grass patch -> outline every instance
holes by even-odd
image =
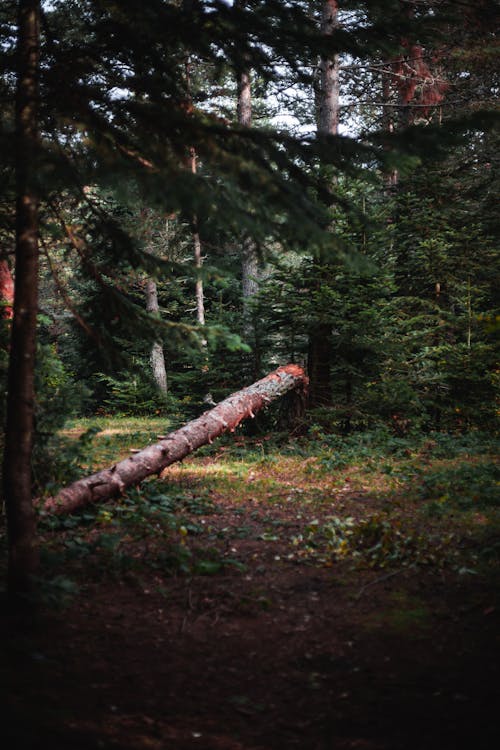
[[[498,496],[499,467],[492,460],[492,442],[482,442],[476,433],[475,438],[442,436],[417,440],[368,435],[291,440],[288,444],[227,438],[170,467],[164,478],[147,481],[121,498],[70,516],[43,520],[41,526],[47,565],[57,574],[62,568],[77,577],[138,574],[146,568],[162,575],[219,575],[230,569],[234,573],[262,558],[282,563],[333,567],[343,563],[377,570],[407,568],[474,573],[497,566],[500,554]],[[143,448],[167,432],[165,419],[119,417],[74,421],[63,433],[76,446],[90,427],[102,429],[86,446],[86,463],[94,472],[128,454],[130,447]]]
[[[437,503],[443,508],[457,507],[464,510],[492,508],[500,508],[500,465],[484,459],[477,463],[463,462],[458,463],[454,462],[450,465],[438,466],[430,468],[422,479],[420,490],[420,495],[423,500]]]

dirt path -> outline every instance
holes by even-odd
[[[148,748],[221,750],[299,748],[314,750],[333,748],[490,748],[495,746],[498,673],[493,650],[498,634],[498,616],[488,609],[489,591],[468,590],[449,583],[403,575],[373,585],[358,599],[360,587],[350,574],[299,567],[291,571],[278,565],[267,574],[180,580],[169,583],[160,595],[153,578],[140,589],[124,583],[116,586],[89,586],[65,616],[46,617],[22,637],[16,624],[6,684],[9,692],[8,713],[2,724],[13,748]],[[427,612],[426,618],[408,609],[403,617],[400,602],[411,600]]]
[[[163,516],[135,516],[120,530],[120,555],[125,548],[136,565],[113,570],[119,551],[109,557],[90,545],[96,525],[56,534],[84,550],[76,566],[68,556],[68,568],[79,578],[80,594],[61,612],[47,610],[30,624],[4,616],[2,642],[8,645],[1,665],[1,680],[8,692],[3,702],[2,733],[6,748],[68,750],[119,749],[128,750],[328,750],[354,748],[365,750],[490,750],[498,745],[498,657],[499,607],[494,582],[486,578],[426,567],[373,569],[348,557],[326,562],[321,556],[290,553],[309,521],[330,517],[333,494],[324,503],[313,480],[305,485],[296,464],[280,474],[274,466],[256,467],[239,478],[239,496],[225,474],[200,498],[201,487],[207,487],[209,460],[202,460],[194,467],[183,467],[169,477],[169,492],[183,493],[183,508],[176,527],[168,527],[178,555],[188,546],[191,569],[167,575],[157,562],[166,537],[153,535]],[[335,501],[345,514],[379,512],[383,499],[337,481]],[[124,518],[124,508],[110,520],[98,515],[103,529]],[[297,491],[290,501],[290,486]]]

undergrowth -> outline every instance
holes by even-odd
[[[65,602],[89,582],[111,578],[136,582],[147,574],[161,579],[172,576],[231,575],[270,565],[312,565],[337,569],[341,566],[388,571],[410,568],[474,576],[497,569],[500,558],[500,473],[492,437],[480,434],[395,437],[383,432],[345,437],[315,433],[312,437],[285,441],[283,435],[248,438],[243,435],[225,437],[169,470],[164,479],[151,479],[117,500],[85,508],[75,515],[41,517],[39,525],[43,558],[40,588],[47,603]],[[53,462],[50,489],[82,473],[96,470],[157,439],[166,428],[155,420],[100,420],[96,426],[85,422],[72,425],[64,432],[66,450]],[[4,530],[0,542],[5,549]]]

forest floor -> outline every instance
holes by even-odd
[[[474,436],[433,436],[416,442],[405,438],[358,436],[345,441],[318,433],[308,439],[285,442],[243,437],[221,440],[122,498],[71,517],[44,520],[40,525],[44,554],[43,608],[31,619],[3,616],[2,642],[9,646],[2,659],[0,677],[7,694],[2,699],[2,746],[7,749],[109,750],[328,750],[354,748],[362,750],[476,750],[498,748],[499,624],[499,470],[490,445]],[[100,466],[153,439],[155,428],[106,426],[93,442],[93,466]],[[76,443],[82,428],[76,426],[66,434]]]

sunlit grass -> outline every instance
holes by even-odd
[[[96,555],[98,570],[111,566],[140,570],[144,564],[172,575],[215,572],[228,564],[247,565],[242,539],[253,545],[251,555],[278,555],[272,559],[298,564],[333,566],[347,558],[352,564],[391,570],[419,566],[426,569],[474,572],[495,566],[500,554],[497,531],[499,510],[493,499],[496,476],[492,453],[479,443],[460,450],[460,440],[407,442],[367,444],[365,435],[353,436],[344,442],[340,437],[283,441],[252,439],[240,433],[225,436],[164,470],[160,478],[151,478],[114,501],[86,510],[81,518],[64,518],[63,555]],[[100,417],[69,422],[63,434],[73,446],[88,429],[97,428],[101,431],[83,446],[81,469],[90,474],[127,456],[131,450],[142,449],[178,427],[161,418]],[[426,620],[415,610],[408,622],[395,619],[394,628],[410,626],[412,620]],[[53,540],[54,548],[62,547],[57,535]]]
[[[60,434],[76,437],[91,428],[99,428],[101,435],[139,433],[146,435],[157,434],[165,434],[165,431],[173,429],[170,420],[163,417],[138,417],[116,416],[112,417],[96,416],[97,417],[81,418],[69,420]]]
[[[468,496],[468,505],[482,505],[487,497],[489,506],[498,506],[498,475],[493,463],[493,456],[481,451],[475,456],[473,451],[444,456],[442,446],[433,443],[431,451],[428,444],[404,448],[398,444],[396,453],[393,445],[367,447],[361,435],[358,446],[352,438],[343,446],[340,442],[333,446],[315,442],[289,443],[284,449],[258,440],[248,440],[241,436],[225,436],[213,445],[206,446],[182,462],[166,468],[162,478],[166,482],[207,486],[222,494],[234,493],[235,500],[253,498],[277,503],[299,487],[305,494],[304,500],[333,504],[340,493],[369,493],[389,502],[399,495],[429,508],[430,514],[438,515]],[[91,462],[95,469],[101,468],[153,443],[177,426],[169,423],[168,419],[156,417],[100,417],[72,420],[61,433],[74,440],[91,428],[100,430],[93,438]],[[449,441],[445,448],[453,454],[453,442]]]
[[[168,419],[157,417],[125,417],[117,416],[113,417],[98,416],[94,417],[69,420],[59,434],[67,439],[76,441],[89,430],[96,430],[96,434],[92,438],[87,464],[95,471],[121,460],[129,455],[131,450],[139,450],[156,442],[163,435],[174,429]]]

